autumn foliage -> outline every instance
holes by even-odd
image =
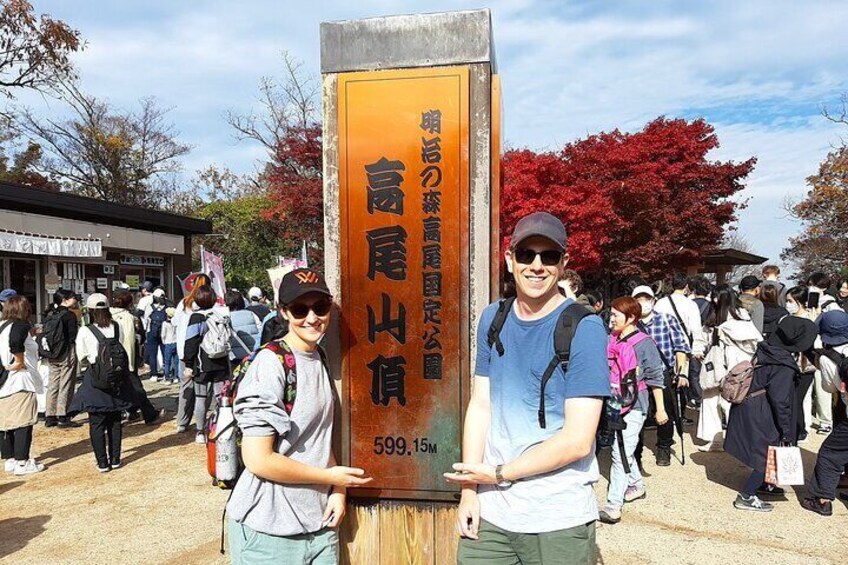
[[[732,198],[745,187],[743,182],[755,164],[754,157],[742,163],[710,161],[707,154],[720,145],[713,128],[706,121],[658,118],[636,133],[611,132],[594,135],[568,144],[559,152],[537,153],[527,150],[509,151],[503,157],[504,183],[501,201],[501,231],[505,247],[516,221],[529,212],[545,210],[562,219],[569,230],[570,266],[581,272],[617,279],[636,276],[657,277],[697,262],[700,252],[718,246],[741,203]]]

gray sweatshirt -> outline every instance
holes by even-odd
[[[331,382],[323,366],[318,352],[310,353],[295,352],[297,373],[297,395],[290,417],[285,411],[283,401],[284,370],[276,355],[265,349],[257,355],[239,386],[234,404],[234,415],[244,437],[278,436],[275,442],[276,452],[302,463],[321,468],[328,468],[331,458],[334,396]],[[279,536],[290,536],[316,532],[323,529],[322,519],[331,487],[324,485],[287,485],[263,479],[245,469],[234,488],[227,510],[231,518],[261,533]]]

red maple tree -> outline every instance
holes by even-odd
[[[577,270],[608,279],[635,277],[655,278],[695,263],[702,252],[718,245],[728,225],[736,219],[736,211],[745,204],[732,199],[744,186],[743,182],[757,161],[753,157],[741,163],[710,161],[707,154],[720,145],[713,127],[703,120],[668,119],[661,117],[649,123],[638,133],[624,133],[618,130],[595,135],[567,144],[560,152],[536,154],[528,150],[507,152],[504,156],[504,184],[501,202],[501,228],[505,246],[517,220],[529,212],[540,210],[548,211],[562,219],[569,230],[571,266]]]
[[[292,249],[298,249],[302,241],[318,246],[309,247],[309,264],[319,268],[323,262],[323,197],[321,125],[313,125],[305,128],[291,128],[277,145],[274,162],[268,164],[269,196],[273,204],[264,214],[266,219],[275,221],[279,229],[280,237],[291,242]]]

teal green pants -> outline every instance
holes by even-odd
[[[339,545],[336,530],[324,529],[316,533],[291,536],[277,536],[261,533],[230,519],[229,528],[229,546],[232,565],[262,565],[266,564],[285,565],[337,565],[339,561]]]
[[[460,539],[457,561],[458,565],[554,565],[594,565],[596,561],[595,522],[563,530],[534,534],[509,532],[482,520],[478,540]]]

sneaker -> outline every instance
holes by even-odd
[[[9,458],[11,459],[7,459],[4,463],[4,469],[6,473],[11,473],[13,472],[15,468],[16,462],[14,458]]]
[[[58,423],[58,421],[57,417],[53,416],[46,416],[45,419],[45,424],[44,422],[45,427],[56,427]]]
[[[808,434],[807,433],[803,433],[798,436],[796,443],[799,444],[806,443],[808,438]]]
[[[607,504],[599,513],[599,520],[604,523],[609,524],[615,524],[621,521],[621,512],[620,508],[615,508]]]
[[[121,463],[120,461],[115,463],[110,464],[110,468],[113,470],[115,470],[121,467]]]
[[[166,412],[164,408],[157,410],[155,416],[150,420],[145,420],[145,425],[153,425],[160,421],[160,420],[164,419],[165,413]]]
[[[629,486],[626,491],[624,497],[625,502],[628,503],[638,500],[646,498],[646,490],[644,486],[633,485],[635,486]]]
[[[178,425],[176,431],[177,434],[186,432],[187,429],[186,426]]]
[[[151,375],[149,379],[150,382],[158,382],[160,379],[160,376],[158,375]],[[164,377],[162,377],[161,380],[165,381],[164,380]]]
[[[822,435],[827,435],[831,433],[833,428],[829,425],[823,425],[825,426],[820,426],[817,431],[817,434]]]
[[[757,495],[776,496],[781,496],[785,495],[785,489],[771,484],[764,484],[759,487],[756,492]]]
[[[205,444],[206,442],[206,438],[204,433],[202,432],[197,432],[196,435],[195,439],[195,443],[200,444]]]
[[[98,472],[102,473],[106,473],[110,471],[111,469],[111,467],[110,466],[100,467],[98,464],[97,468]]]
[[[740,494],[738,494],[733,504],[736,509],[760,512],[769,512],[773,510],[774,505],[770,503],[761,501],[756,495],[750,497],[746,497]]]
[[[670,466],[671,462],[671,452],[670,448],[657,447],[656,462],[657,466],[665,467]]]
[[[34,459],[31,458],[23,463],[16,463],[14,470],[14,475],[19,476],[32,474],[40,472],[44,470],[44,465],[42,464],[36,463]]]
[[[805,509],[816,513],[822,516],[831,516],[833,512],[831,500],[823,503],[816,497],[809,497],[803,499],[801,502],[801,506]]]

